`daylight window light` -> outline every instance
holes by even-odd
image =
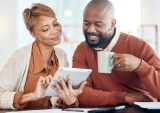
[[[72,15],[72,11],[70,10],[65,10],[64,12],[64,16],[67,17],[71,17]]]
[[[0,16],[0,39],[4,38],[7,34],[9,31],[8,19],[6,17],[2,16],[1,18]]]

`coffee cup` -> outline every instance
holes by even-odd
[[[114,66],[113,63],[113,58],[114,52],[104,51],[99,51],[97,52],[98,64],[98,72],[101,73],[111,73],[112,70]]]

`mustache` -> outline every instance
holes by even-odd
[[[99,34],[95,33],[93,33],[85,32],[85,35],[88,36],[101,36]]]

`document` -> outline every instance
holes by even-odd
[[[160,109],[160,102],[134,102],[134,104],[140,106],[141,108],[154,109]]]

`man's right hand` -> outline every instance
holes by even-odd
[[[147,96],[144,94],[140,92],[136,92],[134,93],[126,93],[125,99],[126,103],[133,104],[131,103],[138,102],[153,102],[153,99],[148,96]]]

